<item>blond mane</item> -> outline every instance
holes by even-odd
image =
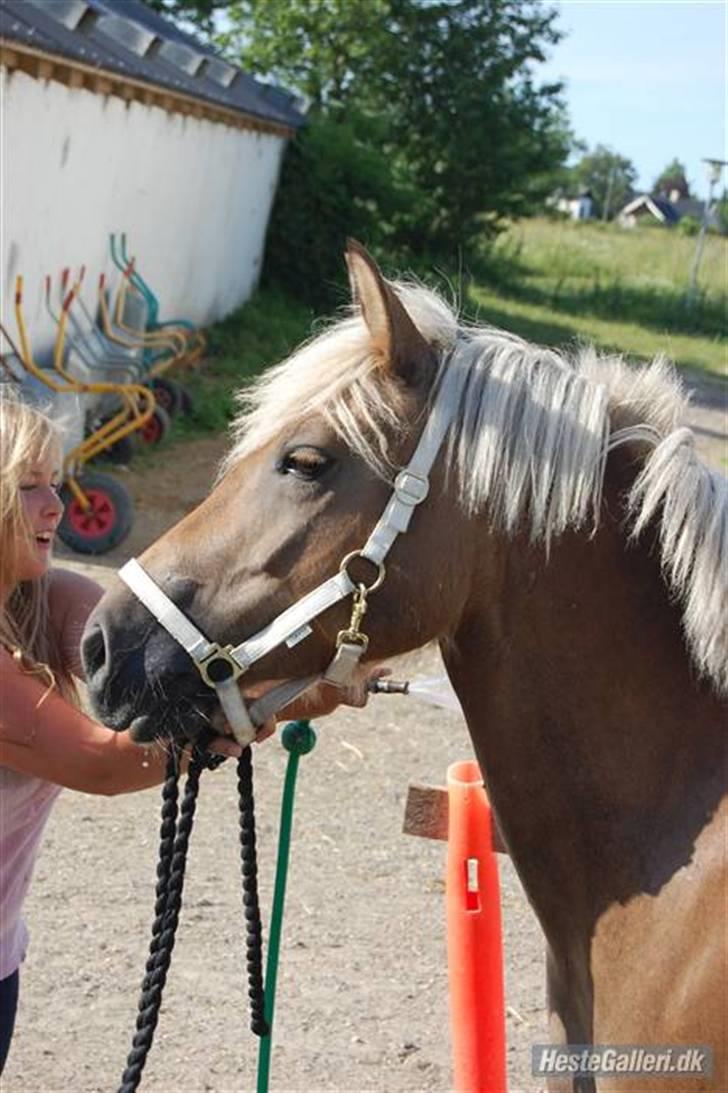
[[[460,325],[456,314],[440,296],[420,286],[400,282],[392,284],[424,338],[440,352],[440,368],[434,386],[456,408],[446,451],[448,471],[454,474],[462,506],[471,514],[487,510],[493,524],[509,532],[526,520],[534,540],[546,545],[568,528],[597,529],[606,461],[609,451],[622,444],[639,441],[643,464],[627,502],[627,532],[635,539],[649,523],[659,519],[663,571],[671,591],[683,602],[685,635],[697,666],[721,691],[728,691],[728,590],[725,571],[728,542],[728,485],[725,477],[707,468],[696,453],[692,431],[680,426],[687,400],[674,370],[662,357],[640,370],[628,366],[620,357],[600,355],[585,346],[568,357],[490,327]],[[389,457],[389,438],[404,431],[396,385],[383,378],[362,318],[356,313],[338,321],[240,393],[241,411],[234,424],[234,444],[221,472],[313,414],[321,414],[341,438],[380,475],[391,480],[396,470]]]

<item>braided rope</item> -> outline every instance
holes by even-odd
[[[141,990],[135,1033],[118,1093],[134,1093],[140,1083],[145,1062],[152,1045],[173,950],[182,900],[187,854],[199,789],[201,770],[219,765],[221,757],[211,756],[200,748],[195,748],[189,765],[183,800],[179,807],[179,755],[172,746],[168,760],[162,794],[160,842],[154,912],[149,949]],[[265,1020],[262,963],[262,928],[257,887],[257,862],[251,751],[247,746],[238,761],[240,847],[244,911],[246,922],[246,960],[252,1031],[261,1038],[268,1034],[268,1026]]]
[[[202,762],[196,753],[190,761],[185,789],[170,855],[168,846],[169,836],[169,818],[168,801],[172,796],[168,789],[171,778],[169,770],[163,793],[163,819],[162,824],[165,861],[161,852],[158,870],[157,898],[148,960],[142,986],[135,1033],[118,1093],[133,1093],[138,1087],[147,1056],[152,1044],[173,949],[181,905],[187,852],[196,805]],[[166,886],[166,899],[162,893]]]
[[[268,1035],[269,1030],[264,1015],[265,1004],[263,983],[262,928],[257,885],[257,862],[251,750],[248,745],[243,751],[238,761],[240,851],[244,914],[246,922],[246,962],[251,1021],[250,1026],[253,1033],[261,1037]]]
[[[157,881],[155,891],[154,917],[145,974],[141,990],[147,991],[151,984],[151,976],[155,967],[155,960],[163,927],[168,898],[168,885],[177,827],[179,787],[179,754],[171,744],[167,763],[165,780],[162,792],[159,857],[157,867]]]

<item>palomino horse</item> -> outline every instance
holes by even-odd
[[[271,643],[237,687],[326,672],[338,633],[351,634],[362,620],[349,616],[351,587],[365,594],[368,660],[382,660],[437,639],[463,710],[505,841],[545,933],[552,1032],[556,1041],[577,1044],[711,1045],[714,1075],[678,1083],[689,1090],[726,1090],[726,852],[726,717],[728,618],[725,572],[728,508],[725,480],[699,462],[690,432],[676,423],[684,405],[677,381],[662,361],[638,372],[585,349],[573,361],[490,328],[462,326],[442,299],[419,285],[387,283],[363,248],[351,243],[347,253],[356,309],[245,390],[233,448],[210,497],[142,555],[141,567],[194,625],[222,644],[246,640],[338,571],[344,555],[361,550],[392,494],[392,480],[439,413],[443,443],[430,452],[429,497],[418,455],[397,487],[412,518],[407,534],[397,516],[383,584],[366,595],[375,570],[382,577],[381,549],[347,562],[345,592],[319,606],[287,644]],[[104,599],[90,622],[83,647],[92,696],[102,720],[146,740],[159,723],[193,735],[216,716],[217,700],[192,658],[121,582]],[[599,1081],[599,1088],[642,1091],[667,1088],[663,1076],[645,1075]],[[593,1091],[595,1079],[581,1076],[566,1087]]]

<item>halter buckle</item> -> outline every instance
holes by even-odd
[[[214,689],[221,683],[228,681],[235,681],[242,675],[245,670],[233,655],[234,647],[230,645],[224,646],[215,643],[206,655],[196,662],[197,667],[204,682],[210,687]]]
[[[409,506],[416,506],[425,500],[429,492],[429,478],[405,468],[396,475],[393,485],[396,496],[403,503]]]

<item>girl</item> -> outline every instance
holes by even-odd
[[[0,1074],[5,1063],[13,1031],[18,996],[19,968],[29,939],[21,911],[46,820],[61,787],[110,796],[155,786],[164,780],[166,757],[162,749],[140,749],[125,732],[115,733],[87,717],[80,708],[75,679],[84,675],[78,650],[86,619],[104,591],[94,582],[69,571],[51,567],[52,544],[64,509],[57,493],[61,483],[61,442],[55,426],[44,414],[9,395],[0,395]],[[323,687],[305,704],[305,716],[323,716],[341,701],[360,706],[367,700],[365,684],[343,695]],[[232,738],[218,735],[210,748],[225,756],[238,756],[242,750]],[[278,716],[296,717],[295,704]],[[274,730],[271,724],[259,732],[259,740]]]

